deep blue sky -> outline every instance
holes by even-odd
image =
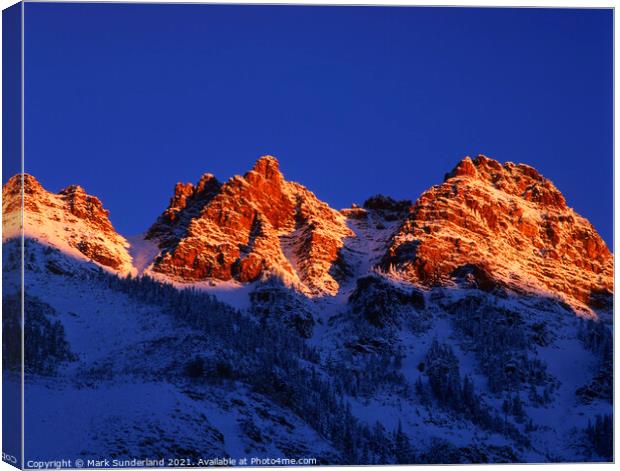
[[[563,191],[570,205],[589,219],[612,246],[612,10],[291,7],[178,5],[26,4],[26,169],[52,191],[77,182],[102,199],[117,229],[127,235],[144,231],[166,206],[175,181],[196,181],[203,172],[213,172],[222,180],[245,172],[261,154],[276,154],[286,177],[304,184],[337,209],[379,193],[413,199],[441,179],[463,156],[483,153],[502,161],[525,162],[537,168]]]

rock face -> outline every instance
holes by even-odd
[[[423,193],[410,210],[406,219],[392,238],[388,249],[380,264],[382,268],[397,273],[402,279],[427,285],[446,284],[465,281],[486,291],[501,286],[519,290],[543,291],[556,296],[573,306],[586,308],[610,296],[613,290],[613,257],[606,245],[589,222],[568,207],[562,194],[551,182],[527,165],[503,164],[481,155],[473,159],[465,158],[446,176],[443,184],[435,186]]]
[[[398,201],[388,196],[380,195],[375,195],[364,202],[363,207],[367,210],[375,210],[385,219],[389,221],[394,220],[402,219],[412,205],[411,200],[404,200]]]
[[[278,162],[274,157],[264,156],[257,161],[253,169],[243,176],[235,176],[221,186],[211,175],[204,175],[199,185],[177,184],[169,207],[147,233],[147,237],[158,241],[161,251],[151,267],[152,271],[183,282],[193,282],[211,279],[247,282],[274,275],[311,294],[334,294],[338,289],[338,282],[332,273],[332,265],[336,262],[345,237],[352,235],[345,223],[344,217],[319,200],[309,191],[299,184],[286,181],[280,171]]]
[[[562,193],[548,180],[526,164],[503,164],[481,155],[472,160],[466,157],[445,178],[444,182],[425,191],[414,204],[379,195],[370,198],[362,205],[336,212],[299,183],[286,181],[274,156],[262,156],[245,176],[236,176],[221,184],[212,174],[204,174],[197,184],[177,183],[169,205],[145,235],[153,248],[144,265],[147,273],[188,284],[206,281],[234,281],[242,283],[275,278],[309,296],[335,295],[355,288],[355,281],[378,270],[399,281],[428,286],[466,286],[489,292],[499,289],[550,296],[586,314],[612,308],[613,276],[613,256],[591,224],[568,207]],[[32,175],[14,176],[3,188],[4,239],[20,234],[22,184],[26,235],[121,273],[135,272],[126,240],[115,231],[100,200],[74,184],[56,194],[46,191]]]
[[[199,215],[201,209],[216,195],[222,185],[212,174],[206,173],[201,178],[197,185],[190,183],[178,183],[175,187],[169,206],[149,230],[147,237],[160,239],[173,244],[175,240],[181,240],[187,233],[188,227],[192,219]]]
[[[116,232],[108,217],[108,212],[97,197],[89,195],[78,185],[69,186],[58,193],[47,192],[31,174],[14,175],[3,187],[3,222],[5,229],[3,236],[5,240],[19,235],[21,223],[22,191],[23,187],[23,200],[24,236],[35,239],[65,251],[78,258],[87,259],[110,269],[123,273],[132,273],[132,262],[127,250],[127,241]]]

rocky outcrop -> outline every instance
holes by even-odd
[[[400,325],[402,317],[411,317],[411,310],[422,311],[425,306],[425,300],[422,292],[415,288],[404,289],[396,287],[387,280],[375,275],[370,275],[358,279],[354,290],[348,299],[348,303],[353,313],[361,316],[376,327],[395,326]],[[403,316],[403,310],[407,313]]]
[[[372,210],[376,211],[384,217],[388,221],[402,219],[408,212],[412,205],[411,200],[402,200],[398,201],[388,196],[380,195],[375,195],[364,202],[363,207],[367,210]]]
[[[20,232],[18,220],[22,218],[22,187],[23,189],[23,214],[24,236],[55,247],[75,257],[92,261],[104,267],[123,273],[133,272],[132,262],[127,250],[127,241],[117,233],[109,219],[109,214],[97,197],[87,194],[82,187],[75,185],[70,186],[57,193],[48,192],[34,177],[28,174],[20,174],[12,177],[3,187],[3,221],[9,230],[2,235],[4,240],[19,236]]]
[[[513,291],[543,294],[584,312],[613,310],[613,256],[591,224],[568,206],[562,193],[548,180],[527,164],[501,163],[481,155],[472,160],[466,157],[445,178],[444,182],[425,191],[414,204],[377,194],[363,204],[337,212],[300,184],[286,181],[274,156],[262,156],[248,173],[221,183],[211,174],[204,174],[196,184],[177,183],[168,207],[148,230],[149,254],[140,270],[181,283],[232,281],[246,283],[274,277],[310,296],[336,295],[347,284],[346,293],[356,290],[353,282],[376,270],[400,281],[429,286],[454,285],[490,292]],[[57,193],[47,192],[33,176],[16,174],[3,188],[4,239],[20,235],[22,194],[26,235],[120,273],[135,273],[126,240],[116,233],[100,200],[75,184]]]
[[[96,197],[87,194],[81,186],[77,185],[71,185],[58,193],[67,211],[77,218],[88,223],[106,235],[116,233],[109,219],[109,212],[105,210],[100,200]]]
[[[189,224],[194,216],[199,215],[201,209],[216,195],[222,184],[211,174],[205,173],[196,185],[189,183],[179,183],[175,186],[173,195],[171,199],[168,207],[148,231],[147,238],[156,238],[165,243],[169,243],[180,239],[186,235]]]
[[[569,208],[561,192],[547,179],[527,165],[509,163],[503,164],[481,155],[473,159],[465,158],[446,177],[444,182],[425,191],[412,207],[406,219],[392,238],[389,247],[380,263],[383,269],[392,271],[405,280],[428,285],[447,284],[464,279],[471,284],[485,290],[500,286],[535,292],[542,291],[560,298],[572,305],[586,309],[593,302],[601,304],[601,293],[611,293],[613,289],[613,257],[604,242],[589,222]]]
[[[286,181],[280,171],[278,161],[272,156],[260,157],[252,169],[243,176],[235,176],[222,185],[213,183],[197,198],[195,188],[190,184],[178,184],[169,207],[148,232],[147,237],[159,241],[161,253],[154,261],[151,271],[185,282],[193,282],[210,279],[249,282],[264,277],[275,276],[312,294],[334,294],[338,288],[338,282],[330,273],[331,266],[338,259],[338,252],[343,244],[342,239],[351,234],[344,221],[344,217],[316,198],[316,196],[299,184]]]

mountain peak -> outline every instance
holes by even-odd
[[[78,185],[70,185],[59,192],[58,194],[64,202],[70,213],[79,218],[90,221],[99,227],[102,231],[111,233],[115,231],[109,219],[109,211],[104,208],[102,203],[96,196],[88,195],[82,186]]]
[[[564,197],[551,181],[542,176],[535,168],[525,164],[516,164],[509,162],[504,164],[481,154],[474,159],[466,157],[459,162],[452,171],[446,174],[444,181],[459,180],[466,178],[476,180],[483,184],[487,184],[505,193],[519,197],[531,202],[559,208],[566,208],[566,202]]]
[[[269,168],[274,169],[279,171],[279,163],[278,159],[274,156],[270,155],[263,155],[257,159],[253,168],[254,171],[258,171],[260,174],[261,169],[265,169]]]
[[[283,176],[280,171],[279,162],[276,157],[269,155],[264,155],[259,158],[250,172],[246,174],[245,178],[249,181],[253,180],[253,174],[256,174],[267,180],[276,181],[283,181]]]
[[[183,187],[178,190],[186,200],[174,196],[169,208],[149,231],[148,238],[156,238],[160,241],[161,255],[154,260],[152,270],[183,282],[192,282],[210,279],[226,281],[231,279],[246,282],[274,274],[292,284],[312,292],[332,292],[337,290],[337,283],[330,274],[331,266],[343,244],[342,239],[350,233],[342,216],[301,185],[286,181],[280,170],[278,160],[272,156],[263,156],[258,159],[253,168],[242,177],[236,176],[219,187],[211,174],[205,174],[197,186],[212,187],[211,196],[196,205],[190,204],[196,189]],[[170,225],[171,218],[182,222]]]
[[[613,257],[590,223],[567,206],[563,195],[552,183],[531,166],[509,162],[504,164],[481,154],[473,159],[466,157],[457,164],[453,171],[447,174],[443,184],[432,187],[421,195],[410,211],[407,218],[392,239],[382,266],[387,269],[394,269],[409,281],[436,284],[458,277],[461,267],[486,264],[486,270],[497,286],[508,286],[546,291],[563,299],[571,305],[585,307],[591,304],[593,293],[613,291]]]
[[[179,182],[174,186],[173,193],[167,208],[158,218],[156,222],[148,229],[146,239],[159,239],[163,245],[172,243],[187,233],[192,219],[198,216],[203,209],[219,191],[222,185],[212,173],[204,173],[197,184]]]
[[[97,197],[90,195],[79,185],[71,185],[57,193],[47,191],[33,176],[26,174],[19,174],[12,177],[3,187],[3,220],[6,222],[23,215],[24,223],[24,236],[53,246],[78,259],[86,259],[119,272],[127,273],[132,271],[131,258],[128,253],[126,240],[116,232],[108,216],[108,212]],[[21,186],[22,178],[24,191],[23,207],[22,211]],[[12,237],[16,235],[9,233],[6,237]]]
[[[372,263],[408,282],[426,284],[458,283],[473,279],[479,288],[507,287],[544,292],[560,297],[573,306],[591,307],[603,293],[613,292],[613,255],[588,221],[568,207],[561,192],[532,166],[508,162],[503,164],[484,155],[462,158],[442,183],[424,192],[413,205],[409,200],[398,201],[380,194],[366,200],[363,207],[338,213],[302,185],[285,180],[275,156],[261,156],[250,171],[221,184],[212,173],[204,173],[196,183],[176,183],[169,205],[145,235],[157,241],[157,252],[147,270],[186,284],[208,280],[249,282],[275,276],[311,295],[336,294],[349,269]],[[55,193],[48,193],[33,176],[25,174],[12,177],[3,188],[5,213],[16,214],[21,207],[22,180],[30,228],[54,227],[55,235],[94,261],[110,267],[127,267],[124,239],[116,233],[100,200],[75,184]],[[368,232],[374,259],[357,265],[357,255],[367,248],[359,234]],[[76,226],[72,233],[64,233],[64,226]]]
[[[27,173],[20,173],[11,177],[3,186],[3,194],[16,194],[21,193],[22,185],[23,184],[24,193],[28,194],[31,193],[37,193],[45,190],[35,177]]]
[[[204,173],[196,186],[196,193],[201,194],[208,192],[217,191],[221,185],[218,179],[211,173]]]
[[[477,177],[478,175],[476,167],[469,156],[465,156],[454,168],[454,169],[445,176],[444,181],[446,181],[451,178],[462,177]]]
[[[58,193],[67,195],[74,194],[86,194],[86,192],[82,186],[75,184],[67,187],[63,189]]]

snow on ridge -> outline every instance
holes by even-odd
[[[94,262],[107,270],[123,274],[127,274],[135,272],[128,250],[129,244],[126,239],[116,232],[108,219],[107,212],[96,197],[88,196],[80,186],[71,186],[57,194],[49,192],[40,185],[34,177],[27,175],[24,179],[25,190],[23,212],[21,200],[21,183],[14,177],[3,188],[3,224],[6,229],[3,235],[3,240],[20,237],[21,233],[19,229],[22,216],[24,225],[23,232],[24,237],[38,240],[42,243],[58,249],[75,259]]]

